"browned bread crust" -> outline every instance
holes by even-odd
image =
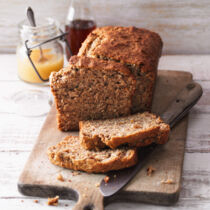
[[[86,56],[72,56],[69,61],[69,63],[70,67],[77,68],[87,68],[95,71],[99,71],[102,69],[108,71],[117,71],[123,73],[123,74],[131,77],[135,80],[134,76],[132,74],[127,67],[119,63],[117,63],[113,61],[107,61],[99,59],[84,57]]]
[[[140,65],[144,59],[156,60],[156,57],[160,57],[163,43],[160,37],[157,33],[141,28],[131,27],[109,26],[98,28],[91,32],[91,33],[83,43],[79,51],[78,56],[82,55],[95,56],[107,58],[119,61],[125,63],[129,64]],[[147,71],[153,70],[149,68],[144,68],[144,72]],[[151,62],[151,66],[154,66]]]
[[[154,89],[158,63],[161,53],[163,44],[161,39],[158,34],[148,30],[140,28],[130,27],[108,26],[96,29],[88,35],[87,39],[83,42],[82,46],[79,51],[78,55],[82,56],[95,57],[106,60],[113,60],[125,64],[130,70],[134,75],[137,81],[136,86],[136,90],[132,100],[132,109],[133,113],[146,110],[149,111],[151,110]]]
[[[131,146],[141,147],[146,146],[154,142],[158,144],[163,144],[168,141],[170,128],[168,124],[164,123],[160,118],[150,113],[146,112],[144,113],[140,113],[130,116],[107,120],[85,121],[81,121],[79,125],[80,125],[80,131],[79,135],[82,146],[86,149],[98,149],[103,148],[107,146],[113,149],[121,145],[127,144]]]
[[[137,163],[137,152],[136,148],[132,148],[124,147],[115,150],[107,149],[100,151],[91,151],[83,149],[80,144],[78,137],[74,136],[69,136],[55,146],[50,147],[47,152],[50,161],[55,165],[70,169],[77,170],[85,171],[89,173],[104,173],[108,171],[121,169],[133,166]]]
[[[70,60],[70,65],[58,72],[53,72],[50,77],[51,90],[54,96],[57,110],[57,120],[58,128],[63,131],[74,130],[78,130],[79,126],[79,121],[91,119],[106,119],[129,115],[131,111],[132,101],[132,97],[134,93],[136,80],[127,68],[122,64],[111,61],[106,61],[95,58],[73,56]]]

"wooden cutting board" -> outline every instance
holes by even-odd
[[[81,209],[81,205],[88,204],[95,206],[95,209],[103,209],[103,206],[114,201],[127,201],[144,202],[157,204],[170,205],[178,200],[181,184],[181,178],[183,163],[187,126],[187,117],[182,120],[177,126],[172,129],[169,142],[167,144],[159,146],[156,149],[148,159],[145,165],[142,169],[135,177],[122,191],[111,197],[104,199],[97,186],[104,177],[104,174],[93,174],[81,173],[76,175],[70,170],[64,169],[51,164],[48,159],[46,152],[47,148],[54,145],[67,135],[78,135],[78,132],[62,132],[57,129],[56,120],[56,109],[52,107],[43,126],[36,143],[21,175],[19,179],[18,186],[19,191],[25,195],[33,196],[46,197],[58,195],[64,199],[73,199],[78,201],[73,209]],[[186,84],[192,80],[192,74],[180,71],[159,71],[155,91],[153,107],[153,112],[160,114],[162,113]],[[151,176],[147,176],[146,170],[150,165],[157,170]],[[173,180],[174,184],[164,184],[161,182],[168,179]],[[64,182],[57,180],[58,174],[62,174],[65,180]]]

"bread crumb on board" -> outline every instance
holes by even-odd
[[[63,174],[58,174],[57,179],[58,180],[64,182],[65,181],[63,176],[61,175]]]
[[[59,196],[56,196],[52,198],[48,198],[48,200],[47,204],[53,206],[57,206],[58,204]]]
[[[98,187],[100,186],[100,183],[96,183],[95,186]]]
[[[110,179],[111,178],[107,176],[104,178],[104,182],[107,183],[108,183]]]
[[[150,176],[157,170],[151,166],[150,165],[147,169],[147,176]]]
[[[74,176],[80,175],[81,173],[77,171],[73,171],[72,174]]]
[[[39,201],[38,200],[34,200],[34,203],[39,203]]]
[[[83,194],[82,193],[83,197],[87,198],[87,194]]]
[[[163,180],[162,179],[161,184],[175,184],[175,183],[172,179],[168,179],[167,180]]]

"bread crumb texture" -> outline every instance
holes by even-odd
[[[166,180],[162,180],[161,183],[164,184],[175,184],[175,183],[172,179],[168,179]]]
[[[59,197],[60,196],[56,196],[52,198],[48,198],[48,200],[47,204],[51,206],[57,206],[58,205]]]
[[[147,176],[151,176],[156,170],[154,167],[150,166],[147,168]]]
[[[63,176],[61,175],[63,174],[58,174],[57,179],[58,180],[62,182],[64,182],[65,181]]]
[[[110,178],[111,177],[107,176],[104,178],[104,182],[107,183],[109,182]]]
[[[98,187],[100,186],[100,183],[96,183],[95,186]]]

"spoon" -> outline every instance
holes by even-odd
[[[27,15],[29,22],[31,26],[36,27],[36,25],[34,13],[31,7],[28,7],[27,10]],[[43,51],[41,47],[39,47],[40,51],[40,57],[38,61],[39,62],[44,62],[48,59],[44,57]]]

